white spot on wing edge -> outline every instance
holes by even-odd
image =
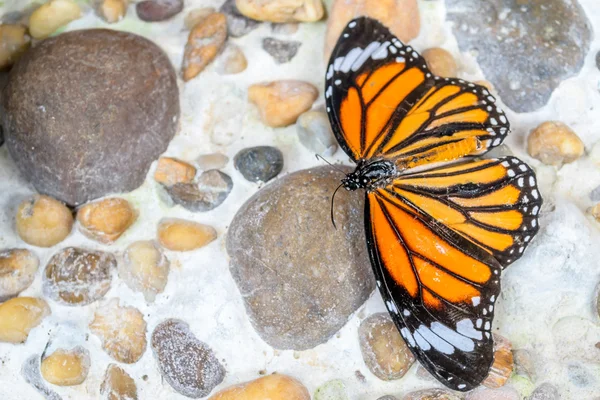
[[[410,332],[408,328],[405,327],[401,329],[400,332],[403,338],[408,342],[411,347],[415,347],[416,344],[412,334]]]
[[[481,340],[482,336],[481,332],[477,331],[474,326],[472,321],[469,318],[458,321],[456,325],[456,331],[461,334],[467,337],[479,340]],[[479,319],[477,322],[479,323]]]
[[[472,298],[472,302],[473,306],[477,307],[480,303],[480,297],[478,296]]]

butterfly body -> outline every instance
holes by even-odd
[[[401,335],[414,355],[433,376],[452,389],[466,391],[478,386],[486,377],[494,359],[492,329],[495,304],[500,294],[502,270],[520,257],[539,229],[537,217],[542,203],[534,172],[518,158],[479,159],[475,158],[501,144],[509,130],[508,120],[486,88],[459,79],[435,77],[428,69],[422,57],[410,47],[403,44],[376,20],[362,17],[349,22],[333,52],[326,74],[326,106],[334,134],[343,149],[358,166],[341,181],[346,190],[365,189],[365,229],[370,259],[382,298]]]

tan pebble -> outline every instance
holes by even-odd
[[[308,390],[297,380],[291,377],[280,374],[273,374],[248,382],[223,389],[209,398],[209,400],[257,400],[261,399],[280,400],[310,400],[310,396]]]
[[[36,195],[31,198],[22,202],[18,209],[16,219],[16,229],[18,234],[22,240],[29,244],[40,247],[51,247],[63,241],[71,232],[73,223],[73,216],[71,211],[62,203],[50,197],[42,195]]]
[[[402,400],[462,400],[462,396],[457,393],[444,389],[427,389],[409,393],[402,397]]]
[[[121,20],[125,17],[127,10],[129,0],[96,0],[93,4],[97,15],[104,19],[107,23],[115,23]]]
[[[251,19],[278,23],[295,22],[313,22],[318,21],[324,17],[324,9],[322,0],[236,0],[236,5],[240,13]]]
[[[236,45],[232,43],[228,43],[225,48],[222,54],[219,58],[217,68],[217,72],[222,75],[237,74],[242,72],[246,69],[248,64],[245,56],[242,50]]]
[[[249,100],[258,106],[261,118],[264,123],[271,127],[284,127],[295,123],[300,115],[311,108],[318,96],[318,90],[312,85],[306,82],[291,80],[284,80],[267,83],[251,85],[248,92]]]
[[[25,249],[10,249],[6,250],[0,250],[0,301],[4,301],[16,296],[31,285],[35,277],[39,264],[39,260],[37,256],[30,251]]]
[[[25,342],[30,332],[34,327],[38,326],[45,317],[51,314],[50,308],[46,302],[42,299],[27,297],[17,297],[0,304],[0,342],[17,343]]]
[[[227,17],[221,13],[213,13],[206,17],[191,30],[185,49],[182,67],[183,77],[184,81],[189,81],[198,75],[213,60],[223,47],[227,38]]]
[[[0,27],[0,69],[4,69],[12,66],[18,59],[30,46],[30,38],[27,34],[27,28],[21,25],[2,24]]]
[[[154,176],[155,181],[167,186],[171,186],[177,183],[188,183],[192,182],[196,174],[196,169],[191,165],[183,161],[167,157],[161,157],[158,161]]]
[[[48,37],[59,28],[81,17],[81,10],[78,4],[73,0],[51,0],[41,6],[32,13],[29,20],[29,31],[32,37],[36,39],[42,39]]]
[[[88,374],[90,366],[90,359],[89,352],[84,348],[80,346],[69,350],[59,349],[42,359],[40,371],[43,377],[49,383],[60,386],[74,386],[83,383]]]
[[[109,364],[106,371],[104,378],[99,391],[105,396],[106,400],[138,400],[137,389],[134,379],[121,368],[114,364]]]
[[[393,380],[403,377],[416,360],[400,335],[394,323],[387,313],[379,313],[369,317],[362,322],[359,329],[359,335],[361,351],[366,365],[372,373],[382,380]]]
[[[103,200],[91,203],[84,206],[77,212],[77,219],[82,233],[92,239],[106,244],[110,244],[116,240],[134,223],[137,218],[137,213],[127,200],[119,198],[109,198]]]
[[[158,228],[158,239],[161,245],[166,248],[173,251],[191,251],[202,247],[216,239],[217,235],[216,230],[211,226],[200,224],[195,222],[178,219],[164,219],[160,221]]]
[[[330,55],[342,32],[351,20],[364,15],[376,19],[390,29],[392,33],[405,43],[413,39],[419,34],[420,28],[420,18],[417,0],[334,0],[329,15],[327,23],[327,30],[325,44],[325,59],[329,59]]]
[[[105,305],[99,308],[94,315],[94,319],[89,327],[92,332],[101,339],[103,348],[113,359],[120,362],[129,364],[137,362],[142,356],[146,349],[147,344],[146,337],[146,323],[141,312],[133,307],[123,307],[119,306],[119,300],[115,298],[111,300]]]
[[[590,212],[595,219],[599,222],[600,222],[600,203],[598,203],[591,207]],[[0,268],[1,270],[1,266]]]
[[[453,56],[447,51],[441,48],[431,48],[423,51],[422,55],[426,62],[430,70],[434,75],[442,77],[457,77],[458,68]]]
[[[202,21],[208,16],[216,12],[216,9],[212,7],[205,7],[201,8],[191,9],[187,14],[184,19],[184,25],[188,30],[192,30],[196,25]]]
[[[483,386],[493,389],[502,387],[507,381],[512,374],[514,366],[512,347],[509,340],[497,334],[493,334],[494,342],[494,361],[487,377],[482,383]]]
[[[142,292],[146,300],[150,302],[155,300],[156,295],[162,292],[166,286],[170,267],[169,261],[156,244],[152,241],[139,241],[131,244],[127,249],[123,257],[123,261],[119,265],[119,277],[133,290]]]
[[[225,167],[229,161],[229,158],[225,155],[221,153],[212,153],[208,154],[204,154],[200,156],[195,160],[199,168],[203,171],[214,169],[220,169]]]
[[[570,163],[576,160],[582,156],[584,152],[584,144],[574,131],[564,124],[556,121],[549,121],[543,123],[537,127],[529,134],[528,141],[528,154],[537,159],[548,165],[559,166],[566,163]]]

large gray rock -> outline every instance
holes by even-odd
[[[530,0],[526,1],[512,0],[446,0],[447,18],[456,24],[453,31],[456,36],[461,50],[474,52],[486,78],[491,81],[505,103],[512,109],[518,112],[530,112],[538,109],[546,104],[555,88],[564,80],[575,75],[581,70],[592,39],[592,29],[589,21],[577,0]]]
[[[70,32],[42,41],[22,57],[12,70],[3,96],[5,139],[10,153],[24,176],[42,193],[50,195],[73,206],[110,193],[130,191],[142,184],[150,165],[166,148],[177,129],[179,113],[179,96],[175,72],[168,58],[161,49],[151,42],[135,34],[101,29]]]
[[[335,204],[335,219],[338,229],[333,228],[330,218],[330,200],[343,175],[329,167],[320,167],[290,174],[265,187],[243,205],[230,226],[227,238],[227,250],[231,258],[230,270],[243,298],[251,322],[263,340],[275,348],[301,350],[312,348],[326,341],[344,325],[352,313],[363,304],[374,289],[374,281],[365,243],[363,221],[364,193],[339,191]]]

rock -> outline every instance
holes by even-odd
[[[383,396],[377,399],[378,400],[399,400],[395,397],[390,395],[385,395],[387,396]]]
[[[22,343],[26,341],[31,330],[40,324],[45,317],[51,314],[50,308],[45,300],[31,297],[17,297],[0,303],[0,343]]]
[[[14,64],[29,47],[31,40],[25,27],[21,25],[2,24],[0,27],[0,70],[9,68]]]
[[[84,348],[80,346],[67,350],[63,349],[59,349],[47,356],[42,356],[41,367],[41,374],[46,381],[57,386],[73,386],[78,385],[84,382],[89,372],[90,364],[90,357],[89,352]]]
[[[282,170],[284,161],[282,152],[277,148],[269,146],[258,146],[244,149],[237,153],[234,159],[235,168],[243,175],[246,180],[253,182],[267,182],[277,176]]]
[[[583,154],[585,149],[583,143],[576,133],[563,123],[556,121],[548,121],[543,123],[531,131],[528,137],[527,144],[527,150],[529,155],[540,160],[545,164],[549,165],[560,166],[565,163],[570,163],[580,158]]]
[[[427,389],[409,393],[403,397],[403,400],[462,400],[462,396],[457,393],[444,389]]]
[[[216,9],[212,7],[204,7],[200,8],[196,8],[189,11],[186,15],[184,21],[184,25],[188,30],[192,30],[196,25],[202,21],[208,16],[216,12]]]
[[[204,212],[209,211],[217,207],[225,201],[233,187],[233,182],[228,175],[218,170],[215,169],[202,172],[195,183],[179,183],[166,188],[167,192],[175,204],[181,205],[185,208],[193,212]]]
[[[600,71],[600,52],[599,50],[596,54],[595,60],[596,62],[596,66]]]
[[[293,124],[301,114],[310,109],[312,105],[318,97],[318,90],[312,85],[306,82],[290,80],[286,80],[260,84],[251,85],[248,92],[249,100],[258,106],[260,112],[261,120],[267,125],[271,127],[284,127]]]
[[[131,289],[142,293],[146,301],[153,302],[157,294],[162,293],[167,283],[170,266],[170,262],[154,241],[137,241],[128,246],[123,256],[123,260],[119,264],[118,272],[119,276],[126,284]]]
[[[97,309],[93,320],[89,326],[91,332],[100,338],[104,350],[114,359],[119,362],[129,364],[137,362],[142,356],[146,349],[146,323],[140,311],[133,307],[123,307],[119,306],[119,299],[114,298],[102,307]]]
[[[29,287],[33,283],[39,264],[39,260],[37,256],[30,251],[25,249],[8,249],[4,250],[0,250],[0,303],[16,296],[21,292]]]
[[[217,153],[204,154],[196,158],[196,164],[200,170],[205,171],[215,169],[220,169],[225,167],[229,161],[229,159],[226,155],[217,152]]]
[[[106,400],[138,400],[137,392],[137,388],[134,380],[122,369],[115,364],[109,364],[106,371],[102,384],[100,388],[100,393],[105,396]]]
[[[559,400],[561,397],[559,392],[557,388],[553,385],[549,383],[543,383],[532,392],[531,396],[526,400]]]
[[[255,380],[230,387],[222,390],[210,397],[209,400],[261,400],[265,399],[274,400],[310,400],[310,396],[308,391],[300,382],[293,378],[282,374],[272,374]]]
[[[52,0],[38,7],[31,15],[29,19],[29,32],[32,37],[36,39],[43,39],[48,37],[59,28],[81,17],[81,10],[78,4],[73,0]]]
[[[63,241],[71,233],[73,222],[73,217],[71,211],[62,203],[50,197],[41,195],[34,195],[34,196],[22,202],[19,206],[15,220],[17,233],[22,240],[29,244],[40,247],[51,247]]]
[[[534,356],[531,351],[524,349],[517,349],[513,351],[514,367],[515,373],[528,379],[533,382],[537,379],[537,376],[534,359]]]
[[[158,161],[154,176],[154,180],[166,186],[170,186],[179,183],[188,183],[192,182],[196,174],[196,168],[188,163],[174,158],[166,157],[161,157]]]
[[[538,109],[546,104],[555,88],[564,80],[577,74],[582,67],[592,39],[592,29],[583,9],[576,0],[555,0],[528,2],[524,3],[511,0],[495,0],[483,2],[476,0],[448,0],[446,4],[447,18],[454,23],[454,32],[461,51],[473,53],[487,78],[493,82],[504,103],[516,112],[530,112]]]
[[[336,198],[334,214],[338,229],[332,227],[330,214],[331,196],[343,176],[331,167],[320,167],[290,174],[265,187],[246,202],[240,209],[230,225],[226,242],[227,252],[231,258],[230,270],[243,298],[251,323],[265,342],[278,349],[306,350],[325,342],[345,324],[349,316],[362,305],[374,289],[374,281],[365,246],[362,193],[341,191]]]
[[[321,0],[236,0],[236,5],[240,13],[248,17],[256,20],[273,22],[277,23],[298,22],[313,22],[321,20],[324,15],[324,8]]]
[[[476,389],[468,393],[465,400],[519,400],[522,398],[519,394],[514,388],[508,387],[505,387],[497,389],[482,388]]]
[[[334,0],[332,5],[327,24],[327,30],[325,42],[325,59],[329,59],[331,53],[339,37],[349,22],[353,19],[364,15],[378,20],[390,29],[392,33],[405,43],[410,41],[418,35],[420,30],[420,18],[418,6],[416,0]]]
[[[145,0],[136,4],[136,11],[139,18],[144,21],[151,22],[156,22],[168,20],[182,11],[184,6],[184,0]]]
[[[294,34],[298,31],[299,27],[299,23],[272,23],[271,25],[271,29],[273,33],[280,35],[290,35]]]
[[[94,7],[96,14],[109,23],[115,23],[121,20],[125,17],[127,10],[129,0],[96,0],[92,3]]]
[[[212,350],[204,343],[198,340],[189,329],[188,323],[174,319],[169,319],[160,323],[153,331],[151,345],[162,376],[172,388],[182,395],[193,398],[205,397],[218,385],[224,380],[225,370],[216,357]]]
[[[232,43],[227,43],[224,50],[219,58],[217,62],[217,72],[222,75],[237,74],[243,72],[247,67],[248,63],[246,58],[242,50],[236,45]]]
[[[394,323],[388,313],[379,313],[372,315],[363,321],[360,326],[358,331],[361,350],[364,361],[371,372],[380,379],[388,381],[399,379],[404,376],[413,364],[415,359],[408,347],[400,335]]]
[[[512,374],[514,366],[513,356],[511,344],[509,340],[497,334],[493,334],[494,344],[494,361],[486,378],[482,383],[483,386],[494,389],[501,387],[505,384]]]
[[[314,400],[347,400],[349,399],[346,393],[346,388],[342,380],[330,380],[316,389],[314,396]]]
[[[331,156],[337,151],[337,141],[332,131],[330,122],[326,113],[321,111],[314,111],[310,110],[300,115],[297,121],[297,132],[300,143],[309,150],[317,154],[324,156]]]
[[[226,0],[219,11],[227,15],[228,34],[233,37],[242,37],[258,27],[262,22],[247,17],[240,13],[236,5],[236,0]]]
[[[110,198],[88,204],[79,209],[77,213],[77,220],[79,224],[80,231],[89,238],[105,244],[110,244],[117,240],[137,219],[137,212],[127,200],[120,198]]]
[[[225,15],[221,13],[213,13],[206,17],[192,29],[189,35],[185,50],[182,67],[183,79],[189,81],[198,75],[207,65],[211,63],[223,47],[227,38],[227,19]]]
[[[33,387],[47,400],[63,400],[56,392],[48,388],[40,373],[40,356],[36,354],[29,357],[24,363],[21,370],[21,374],[25,381]]]
[[[43,277],[43,291],[48,298],[66,305],[86,305],[94,302],[102,298],[110,288],[112,277],[112,270],[116,268],[117,264],[115,257],[110,253],[98,251],[88,251],[80,248],[70,247],[58,252],[50,259],[45,269]]]
[[[455,60],[451,53],[441,48],[430,48],[422,52],[422,56],[425,60],[429,69],[434,75],[442,77],[457,77],[458,68]]]
[[[600,222],[600,203],[598,203],[591,207],[590,212],[592,215],[596,220],[596,221]]]
[[[178,128],[179,98],[176,76],[167,56],[158,46],[143,38],[129,33],[100,29],[91,29],[68,32],[41,42],[23,56],[13,69],[2,99],[5,111],[4,122],[7,146],[22,175],[30,181],[40,193],[48,194],[70,205],[78,205],[107,194],[131,191],[143,183],[150,165],[166,148]],[[106,82],[120,83],[107,86]]]
[[[287,41],[281,40],[274,38],[268,37],[263,39],[262,45],[263,49],[273,57],[277,64],[281,64],[289,62],[295,57],[302,43],[298,41]]]
[[[202,247],[216,239],[217,235],[216,230],[212,227],[207,225],[203,225],[195,222],[172,218],[170,219],[164,219],[159,222],[158,231],[158,238],[160,245],[167,249],[174,251],[191,251]]]

